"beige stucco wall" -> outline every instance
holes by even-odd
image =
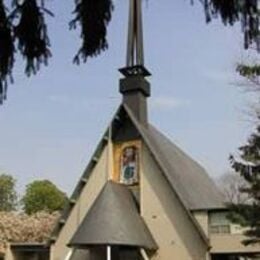
[[[253,245],[245,246],[241,243],[245,238],[246,237],[242,235],[222,234],[212,234],[210,237],[211,247],[212,245],[211,252],[212,253],[251,253],[256,252],[260,253],[260,246],[258,245]]]
[[[91,175],[71,213],[60,233],[58,238],[54,245],[51,248],[51,260],[64,260],[70,249],[66,246],[75,232],[89,209],[94,201],[97,197],[104,185],[107,180],[107,175],[108,171],[107,169],[108,163],[108,159],[107,161],[108,155],[107,148],[105,148],[102,153],[100,158]]]
[[[208,237],[209,233],[209,223],[208,212],[206,211],[193,211],[192,213],[195,218],[204,232],[207,237]]]
[[[151,258],[154,260],[167,260],[171,259],[186,260],[203,260],[207,259],[207,247],[194,224],[191,220],[184,208],[171,188],[146,147],[144,145],[143,149],[141,171],[141,212],[151,232],[159,247],[159,249],[156,254]]]

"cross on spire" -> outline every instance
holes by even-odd
[[[127,48],[126,67],[120,70],[121,73],[126,76],[137,75],[148,76],[150,75],[149,71],[145,68],[144,63],[144,57],[143,36],[142,13],[142,0],[130,0],[129,13],[128,35]]]

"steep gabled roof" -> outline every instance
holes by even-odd
[[[109,181],[108,181],[86,215],[78,229],[73,236],[68,246],[81,249],[93,246],[109,245],[114,246],[126,246],[137,247],[152,250],[157,249],[157,246],[144,221],[138,211],[136,203],[129,189],[124,185]]]
[[[117,111],[112,120],[113,129],[116,129],[120,124],[121,117],[128,118],[136,129],[136,135],[143,139],[145,143],[150,150],[152,155],[174,191],[187,210],[202,210],[221,209],[225,208],[222,196],[213,182],[209,177],[204,169],[176,146],[166,137],[151,125],[143,126],[145,125],[140,124],[131,111],[125,104],[122,104]],[[60,219],[53,232],[50,242],[54,242],[66,221],[78,198],[87,182],[89,177],[99,158],[108,140],[108,129],[107,129],[81,178],[76,187],[71,197],[70,202],[65,208]]]
[[[224,207],[222,195],[203,167],[202,167],[185,153],[154,127],[150,124],[149,129],[144,130],[156,155],[157,155],[161,165],[166,169],[165,174],[171,185],[180,196],[188,209],[192,210],[206,210],[223,208]]]
[[[169,139],[150,124],[146,127],[138,123],[138,122],[134,117],[129,108],[124,105],[124,107],[127,111],[128,114],[140,132],[145,142],[151,151],[154,157],[165,175],[171,186],[180,198],[183,204],[190,210],[199,210],[222,209],[225,207],[223,201],[224,201],[222,195],[203,167],[202,167],[179,148]]]

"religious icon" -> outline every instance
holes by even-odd
[[[120,177],[120,183],[122,183],[128,185],[133,185],[137,183],[138,183],[138,172],[139,168],[138,161],[138,149],[134,146],[129,146],[124,149],[123,149],[121,157]]]

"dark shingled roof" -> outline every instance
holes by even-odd
[[[72,238],[69,244],[70,247],[79,248],[86,248],[95,245],[110,245],[138,247],[151,250],[157,249],[157,246],[144,221],[140,215],[133,197],[130,191],[125,185],[119,184],[109,181],[104,187],[85,217],[78,229]]]
[[[140,132],[144,140],[160,167],[163,173],[176,193],[177,193],[185,206],[190,210],[200,210],[221,209],[225,208],[223,201],[224,201],[223,196],[207,173],[203,167],[202,167],[190,157],[186,154],[169,139],[154,127],[150,124],[146,127],[140,124],[135,118],[128,107],[124,106],[124,107],[137,128]]]
[[[192,159],[160,132],[150,124],[149,128],[144,130],[154,151],[157,155],[160,162],[164,167],[166,176],[171,185],[181,198],[186,207],[192,210],[199,210],[204,209],[204,210],[224,208],[223,199],[222,195],[212,180],[208,175],[204,168],[203,168],[196,162]]]

